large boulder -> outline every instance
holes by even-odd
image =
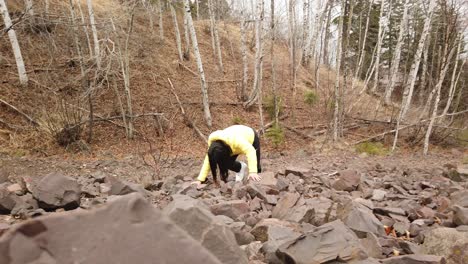
[[[142,185],[129,182],[116,178],[118,177],[110,176],[106,176],[103,185],[107,186],[106,190],[108,195],[124,195],[135,192],[138,192],[143,195],[146,195],[146,191]]]
[[[19,200],[18,196],[8,190],[6,185],[0,185],[0,214],[7,214],[11,212],[11,211]]]
[[[446,262],[444,258],[439,256],[429,255],[423,255],[414,254],[410,255],[406,255],[393,257],[386,259],[382,260],[381,264],[445,264]]]
[[[298,193],[291,193],[287,192],[289,193],[285,193],[285,195],[281,197],[272,212],[272,217],[281,219],[285,218],[288,214],[288,213],[294,206],[298,200],[300,196]]]
[[[41,208],[51,210],[59,208],[72,209],[76,208],[80,205],[81,187],[79,183],[75,179],[65,176],[59,174],[51,173],[34,182],[31,187],[31,192],[35,199],[38,201]]]
[[[316,228],[309,232],[292,241],[284,243],[277,251],[277,256],[285,263],[325,263],[334,260],[345,262],[348,262],[354,260],[362,260],[367,258],[367,255],[360,244],[358,237],[346,226],[339,219]]]
[[[468,232],[460,232],[455,229],[451,228],[444,228],[437,228],[425,233],[425,237],[424,242],[422,246],[422,251],[426,254],[431,254],[445,257],[448,264],[468,263]]]
[[[339,177],[332,185],[332,186],[335,190],[342,191],[348,191],[350,192],[356,190],[359,185],[361,181],[361,178],[360,173],[354,170],[344,170],[339,172]]]
[[[453,223],[457,225],[468,225],[468,208],[456,205],[453,209],[454,213],[453,218]]]
[[[224,215],[229,217],[233,219],[237,219],[238,217],[242,215],[250,212],[250,208],[248,204],[245,202],[241,200],[232,200],[234,201],[229,201],[223,202],[213,205],[210,207],[211,211],[214,215]]]
[[[295,223],[288,222],[273,218],[269,218],[261,220],[252,230],[251,233],[255,236],[256,240],[263,242],[262,250],[268,263],[273,264],[279,264],[283,263],[278,258],[276,255],[276,252],[281,245],[289,241],[295,240],[301,235],[300,230],[300,226]]]
[[[385,236],[385,231],[383,225],[375,216],[372,211],[372,210],[360,203],[354,201],[350,201],[342,205],[340,204],[337,211],[338,218],[342,220],[345,224],[347,226],[357,234],[361,238],[365,238],[367,235],[367,233],[372,233],[378,236]]]
[[[242,251],[238,245],[234,234],[230,229],[230,228],[223,224],[206,208],[202,205],[198,207],[201,203],[187,196],[179,195],[173,196],[174,200],[162,211],[167,215],[180,227],[190,234],[194,239],[198,241],[223,263],[234,264],[247,264],[248,260],[244,251]]]
[[[161,263],[203,263],[218,264],[222,263],[198,242],[172,222],[158,210],[149,204],[144,198],[137,194],[130,194],[118,198],[103,207],[90,211],[83,210],[53,214],[27,221],[15,226],[0,238],[0,263],[10,264],[17,263],[61,263],[65,264],[82,263],[104,264],[109,263],[152,263],[156,260]]]

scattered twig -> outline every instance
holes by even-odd
[[[270,122],[266,124],[265,123],[264,130],[264,131],[269,128],[273,126],[275,122],[276,121],[272,121]],[[286,115],[284,115],[280,117],[279,118],[280,122],[281,121],[287,118],[288,117],[287,113]],[[261,131],[259,130],[256,131],[258,132],[256,133],[261,134]]]
[[[240,82],[241,80],[234,79],[232,80],[216,80],[206,81],[209,83],[216,83],[231,82]]]
[[[169,77],[168,80],[168,81],[171,87],[171,91],[175,97],[178,103],[182,114],[187,125],[195,130],[195,131],[199,136],[201,138],[206,142],[208,142],[206,137],[199,129],[195,124],[188,116],[185,111],[182,104],[179,99],[178,95],[176,94],[175,89]]]
[[[286,126],[284,127],[291,131],[299,135],[305,139],[313,139],[313,137],[306,134],[292,127]]]
[[[12,105],[0,98],[0,103],[2,103],[9,107],[21,115],[25,118],[30,122],[36,126],[38,126],[39,125],[37,121],[36,121],[31,117],[14,106]]]
[[[191,73],[195,76],[198,77],[198,74],[193,71],[185,65],[184,64],[179,62],[178,65],[179,63],[179,67],[180,66]]]

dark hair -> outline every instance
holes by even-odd
[[[225,182],[227,181],[228,173],[228,166],[230,157],[232,152],[229,146],[222,141],[218,140],[211,143],[208,150],[208,154],[209,162],[214,182],[217,181],[217,167],[219,167],[221,179]]]

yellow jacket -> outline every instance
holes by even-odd
[[[234,125],[222,130],[218,130],[210,134],[208,141],[208,146],[210,146],[213,141],[220,140],[227,144],[231,148],[233,156],[242,154],[246,155],[248,163],[249,173],[257,173],[257,162],[256,151],[254,147],[252,146],[255,136],[254,130],[252,128],[242,125]],[[208,155],[206,155],[204,161],[202,168],[199,175],[197,179],[202,182],[205,181],[210,170],[210,167]]]

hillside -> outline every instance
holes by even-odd
[[[131,12],[129,7],[109,0],[93,1],[101,47],[108,54],[105,72],[101,74],[92,92],[92,101],[95,120],[91,142],[85,143],[88,128],[81,125],[80,141],[65,148],[58,145],[56,134],[63,126],[64,119],[71,123],[87,123],[89,104],[82,88],[82,81],[76,47],[70,27],[70,10],[67,1],[54,1],[47,16],[42,6],[37,4],[35,11],[38,15],[33,25],[27,20],[15,25],[30,81],[28,87],[22,87],[18,84],[16,68],[8,39],[5,34],[0,40],[0,61],[1,81],[0,98],[19,109],[38,122],[38,126],[31,126],[23,116],[5,105],[0,106],[1,147],[3,152],[18,155],[32,154],[40,156],[82,154],[90,156],[112,155],[116,157],[147,151],[150,145],[158,150],[183,156],[201,155],[205,146],[192,129],[186,126],[168,82],[170,78],[187,113],[205,135],[234,123],[240,123],[259,128],[258,108],[244,109],[238,98],[242,75],[240,45],[239,23],[221,21],[219,27],[225,73],[219,72],[212,50],[208,20],[195,21],[201,55],[208,82],[210,103],[213,117],[213,128],[209,129],[204,122],[201,100],[200,84],[192,48],[191,60],[179,65],[173,22],[169,12],[164,12],[164,40],[159,39],[159,27],[156,14],[152,14],[153,26],[150,25],[149,13],[141,6],[136,6],[131,34],[129,40],[129,67],[131,92],[134,115],[149,115],[135,119],[136,138],[132,140],[127,140],[121,121],[115,118],[120,114],[118,100],[124,96],[123,80],[115,50],[125,42]],[[297,85],[298,93],[293,104],[289,67],[288,47],[286,41],[278,40],[275,45],[277,84],[283,103],[284,126],[297,130],[284,129],[285,141],[279,147],[280,151],[323,148],[322,142],[329,142],[326,131],[330,117],[330,103],[332,96],[335,73],[327,68],[319,69],[320,87],[315,87],[313,69],[299,68]],[[391,107],[377,107],[379,100],[364,93],[358,100],[356,96],[363,84],[357,84],[354,91],[347,91],[346,103],[360,102],[348,116],[368,119],[378,118],[389,121],[395,114],[395,109]],[[348,123],[354,133],[346,133],[345,143],[349,144],[386,129],[378,124],[368,123],[357,125],[356,120],[349,119]],[[96,73],[92,58],[88,56],[87,40],[83,25],[78,23],[77,28],[86,67],[89,71],[88,82],[92,83]],[[268,105],[271,92],[271,62],[268,41],[265,48],[263,83],[264,101]],[[253,31],[249,30],[249,87],[252,83],[254,52]],[[304,102],[304,93],[309,90],[313,90],[320,100],[312,107]],[[165,130],[164,135],[159,135],[154,113],[163,113],[162,125]],[[22,7],[18,1],[10,1],[13,20],[19,14]],[[268,151],[273,148],[269,138],[264,138]],[[86,2],[81,0],[81,9],[86,11]],[[265,124],[271,120],[265,110]],[[182,35],[182,15],[178,15]],[[294,104],[297,109],[293,118]]]

